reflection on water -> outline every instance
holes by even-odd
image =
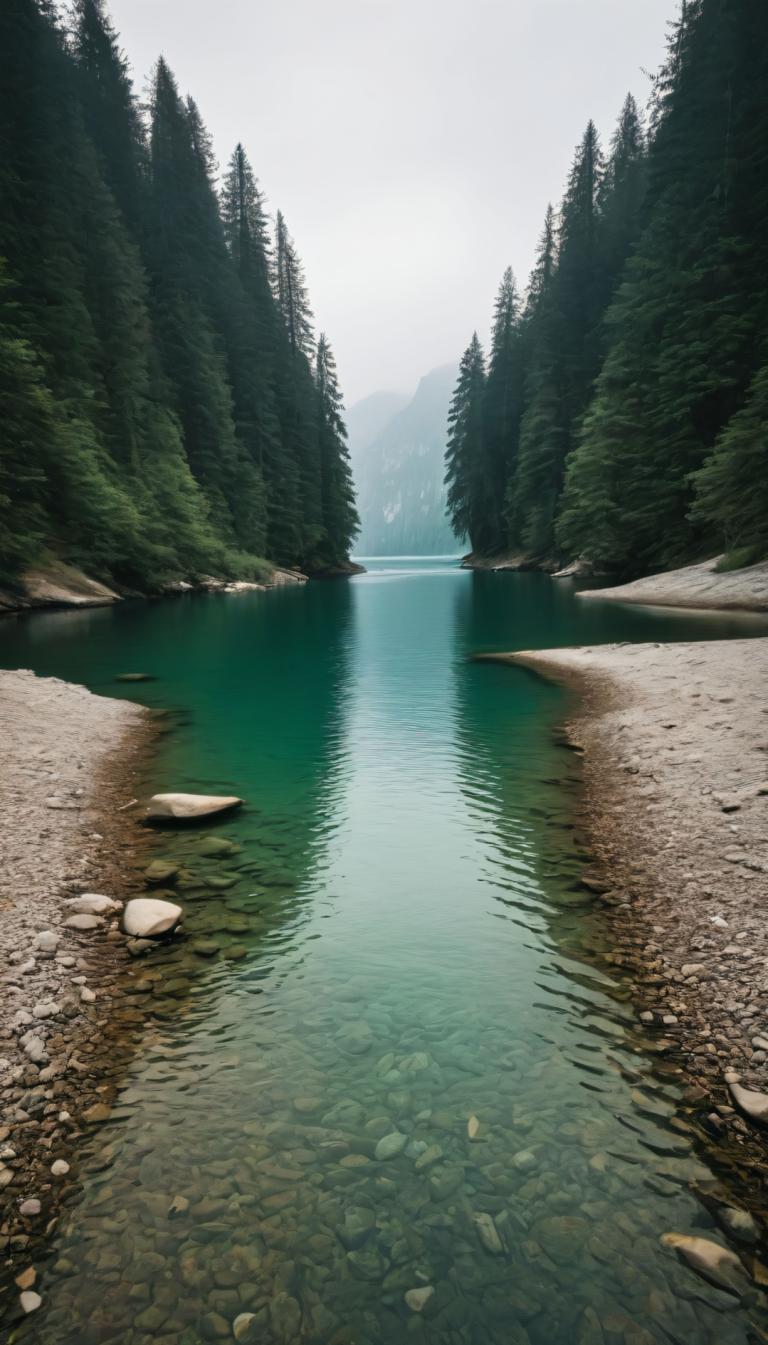
[[[396,1345],[409,1337],[452,1345],[641,1345],[645,1342],[743,1343],[763,1310],[710,1287],[676,1262],[658,1239],[668,1229],[720,1237],[688,1183],[711,1176],[676,1113],[677,1082],[648,1063],[623,986],[600,967],[606,930],[576,881],[583,858],[573,823],[577,766],[552,735],[564,704],[561,692],[515,669],[467,662],[472,650],[631,638],[693,638],[713,622],[576,603],[570,590],[538,576],[470,575],[448,564],[382,561],[359,580],[279,593],[215,597],[80,615],[76,638],[68,615],[14,627],[2,657],[110,690],[115,673],[136,669],[157,675],[136,697],[185,711],[185,724],[165,741],[153,784],[243,793],[248,810],[210,830],[161,836],[156,853],[181,865],[175,886],[186,912],[186,941],[128,966],[126,1030],[140,1035],[141,1048],[120,1084],[110,1118],[82,1147],[76,1197],[59,1226],[42,1280],[43,1309],[18,1329],[18,1339],[53,1345],[184,1345],[231,1339],[323,1345]]]

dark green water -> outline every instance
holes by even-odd
[[[578,765],[552,733],[566,706],[562,693],[521,670],[466,661],[472,651],[635,639],[679,639],[764,633],[765,623],[584,604],[543,576],[471,575],[444,562],[378,562],[359,580],[261,594],[198,597],[5,623],[0,633],[2,663],[85,682],[98,692],[125,694],[111,679],[122,671],[149,671],[159,680],[133,689],[137,700],[179,712],[155,762],[149,787],[242,794],[248,809],[211,830],[162,836],[155,853],[183,859],[186,941],[130,965],[125,983],[140,1026],[140,1045],[119,1082],[112,1118],[80,1150],[80,1194],[60,1222],[40,1285],[45,1305],[15,1337],[48,1345],[187,1345],[228,1336],[239,1313],[255,1313],[248,1340],[326,1345],[395,1345],[410,1339],[454,1345],[636,1345],[657,1341],[715,1345],[745,1342],[755,1313],[692,1275],[658,1241],[669,1229],[722,1238],[687,1184],[712,1175],[686,1134],[672,1125],[678,1096],[674,1075],[660,1076],[646,1055],[624,987],[599,966],[607,931],[576,880],[584,859],[573,824]],[[218,861],[199,854],[201,837],[210,834],[235,841],[238,850]],[[422,1314],[406,1305],[407,1290],[434,1288]],[[399,1153],[377,1158],[378,1141],[394,1131]],[[201,939],[217,941],[215,957],[194,952]],[[178,1196],[189,1206],[176,1218],[168,1210]]]

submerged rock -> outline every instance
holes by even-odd
[[[153,795],[146,808],[144,817],[147,822],[185,821],[202,819],[235,809],[242,805],[243,800],[235,796],[214,796],[180,793],[166,793]]]
[[[413,1312],[420,1313],[426,1305],[435,1292],[433,1286],[426,1286],[407,1290],[404,1296],[406,1304]]]
[[[90,932],[104,926],[104,919],[99,916],[91,914],[82,913],[70,916],[64,923],[64,928],[71,929],[82,932]]]
[[[154,938],[171,932],[179,922],[183,913],[181,906],[154,898],[134,898],[127,903],[123,916],[123,929],[127,934],[139,939]]]
[[[394,1131],[384,1136],[377,1144],[375,1150],[375,1158],[380,1161],[385,1161],[394,1158],[402,1152],[408,1142],[408,1136],[400,1132]]]
[[[704,1238],[670,1232],[663,1235],[660,1239],[663,1245],[673,1248],[684,1261],[701,1276],[717,1287],[739,1296],[749,1285],[749,1280],[739,1258],[732,1252],[716,1243]]]
[[[152,885],[159,884],[170,881],[179,873],[180,864],[171,861],[156,859],[149,864],[145,871],[145,878],[148,884]]]

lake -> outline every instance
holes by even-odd
[[[192,596],[8,621],[0,629],[0,659],[170,711],[146,787],[243,795],[247,807],[213,826],[157,835],[153,854],[177,862],[186,937],[127,966],[125,1029],[137,1047],[109,1080],[115,1095],[110,1120],[85,1138],[78,1153],[80,1191],[55,1230],[41,1279],[44,1306],[13,1338],[51,1345],[187,1345],[234,1337],[279,1345],[398,1345],[407,1340],[454,1345],[729,1345],[746,1341],[754,1311],[693,1275],[658,1240],[667,1231],[710,1235],[715,1224],[689,1185],[712,1177],[709,1161],[680,1123],[677,1076],[649,1053],[626,987],[601,956],[611,946],[604,918],[578,880],[588,856],[577,826],[579,762],[556,732],[568,706],[564,693],[520,668],[469,661],[472,652],[628,640],[667,640],[764,633],[765,621],[578,602],[571,585],[541,575],[468,573],[449,560],[381,560],[358,578],[261,593]],[[126,687],[113,678],[134,670],[157,680]]]

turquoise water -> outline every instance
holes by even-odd
[[[707,1286],[659,1244],[667,1230],[722,1237],[688,1183],[713,1176],[680,1107],[676,1076],[651,1062],[623,984],[600,961],[608,933],[577,879],[585,858],[575,825],[579,762],[556,741],[565,696],[524,670],[468,661],[472,651],[635,639],[680,639],[764,633],[766,623],[578,603],[571,588],[537,575],[469,574],[447,562],[382,560],[358,579],[266,593],[201,596],[8,622],[0,630],[0,659],[172,711],[147,787],[242,794],[248,807],[212,828],[158,836],[154,853],[180,862],[186,938],[128,966],[125,980],[135,1054],[111,1079],[111,1119],[80,1148],[76,1197],[60,1221],[41,1280],[44,1307],[18,1329],[17,1339],[53,1345],[187,1345],[229,1337],[240,1313],[254,1314],[243,1339],[328,1345],[392,1345],[410,1339],[453,1345],[638,1345],[655,1341],[708,1345],[744,1343],[761,1310]],[[223,857],[205,857],[200,840],[211,835],[234,843]],[[130,688],[112,679],[125,671],[144,671],[158,680]]]

